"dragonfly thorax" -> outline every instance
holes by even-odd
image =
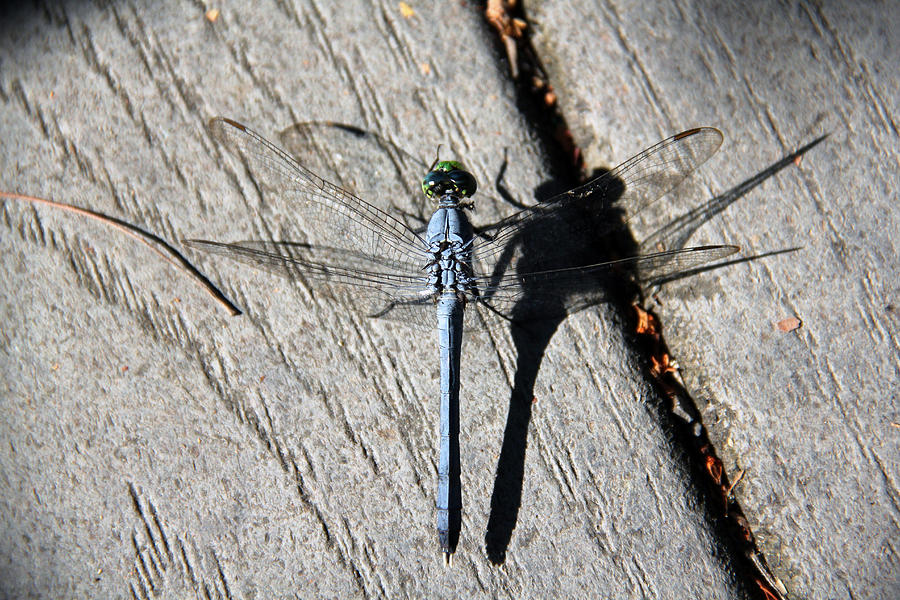
[[[445,291],[460,292],[470,291],[472,284],[472,247],[474,236],[473,229],[464,211],[462,206],[446,206],[442,203],[431,217],[426,234],[426,242],[432,258],[427,267],[429,275],[428,287],[431,294],[439,294]]]

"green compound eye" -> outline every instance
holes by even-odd
[[[473,175],[466,171],[463,165],[456,161],[439,161],[424,178],[422,182],[423,193],[429,198],[440,197],[448,194],[463,197],[468,197],[474,194],[477,188],[477,183]]]
[[[453,170],[465,170],[465,168],[461,162],[449,160],[447,161],[440,161],[436,163],[432,169],[434,171],[438,171],[449,172]]]

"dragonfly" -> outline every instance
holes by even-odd
[[[475,228],[469,217],[475,203],[476,179],[458,160],[435,160],[421,181],[422,194],[435,206],[426,227],[419,229],[311,172],[289,154],[243,124],[218,116],[208,126],[213,137],[243,161],[264,194],[275,193],[294,205],[313,230],[304,241],[251,240],[228,243],[197,239],[184,241],[187,246],[226,257],[294,279],[299,277],[343,292],[352,307],[367,316],[398,320],[407,325],[436,329],[440,360],[439,460],[436,503],[438,540],[446,562],[455,551],[462,512],[459,447],[460,372],[464,328],[482,327],[490,320],[474,316],[496,314],[513,322],[560,318],[591,304],[606,300],[611,283],[625,275],[650,283],[726,257],[740,248],[730,245],[679,248],[597,262],[596,254],[572,247],[571,239],[581,246],[602,244],[606,238],[679,184],[718,149],[723,135],[714,128],[697,128],[682,132],[649,148],[615,168],[581,186],[524,209],[488,227]],[[628,208],[624,219],[612,219],[619,206]]]

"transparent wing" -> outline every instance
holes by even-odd
[[[431,259],[424,241],[409,226],[345,190],[326,181],[295,161],[291,156],[242,124],[222,117],[209,121],[210,132],[223,145],[243,160],[264,198],[276,198],[297,209],[299,218],[305,222],[307,232],[302,242],[243,241],[234,243],[224,243],[201,240],[188,240],[185,245],[231,258],[291,279],[303,277],[330,288],[332,293],[347,300],[352,307],[367,315],[386,316],[434,328],[433,299],[422,291],[427,289],[425,267]]]
[[[631,279],[651,284],[676,274],[688,272],[702,265],[722,259],[740,250],[738,246],[723,245],[690,248],[619,259],[580,267],[520,273],[507,273],[497,278],[484,277],[478,280],[479,294],[475,300],[496,313],[516,321],[560,318],[589,306],[612,300],[617,293],[628,292],[626,282]]]
[[[417,272],[427,261],[427,247],[423,239],[402,222],[341,188],[324,180],[299,164],[289,155],[240,123],[224,118],[216,118],[210,121],[210,131],[215,138],[243,159],[265,195],[273,193],[297,208],[300,218],[305,221],[308,238],[304,241],[317,246],[342,249],[356,254],[388,260],[408,274]]]
[[[278,139],[285,150],[293,157],[302,157],[303,166],[325,179],[362,198],[388,195],[392,202],[390,212],[409,210],[411,201],[422,197],[420,183],[429,165],[387,138],[374,132],[351,125],[330,121],[306,121],[293,124],[279,133]]]
[[[647,150],[596,180],[513,216],[481,231],[475,245],[475,288],[468,301],[515,320],[558,317],[609,298],[610,291],[620,288],[623,276],[649,282],[728,256],[738,249],[732,246],[710,246],[609,260],[607,233],[624,228],[622,223],[672,189],[717,149],[722,135],[715,129],[697,129],[677,135]],[[426,266],[431,259],[424,241],[404,223],[315,175],[259,135],[236,122],[220,118],[210,122],[213,135],[243,158],[265,193],[277,193],[301,207],[303,217],[314,217],[314,231],[309,242],[243,241],[229,244],[200,240],[187,241],[191,247],[226,256],[292,279],[302,277],[332,288],[363,314],[434,328],[434,296],[428,292]],[[467,327],[484,323],[467,310]],[[624,207],[625,219],[617,205]]]
[[[315,284],[316,291],[328,287],[331,293],[342,298],[358,312],[371,317],[385,317],[431,328],[436,326],[433,297],[428,293],[427,278],[424,269],[412,274],[405,267],[387,259],[346,250],[294,242],[245,241],[226,243],[203,240],[185,240],[184,244],[188,247],[224,256],[292,280],[307,280]]]

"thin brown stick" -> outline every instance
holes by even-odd
[[[115,217],[110,216],[91,210],[42,198],[0,191],[0,198],[28,202],[34,204],[42,204],[97,220],[122,232],[147,246],[168,263],[179,269],[186,271],[195,282],[199,285],[229,312],[233,316],[240,315],[242,311],[235,305],[201,272],[195,267],[175,248],[162,238],[137,226]]]

